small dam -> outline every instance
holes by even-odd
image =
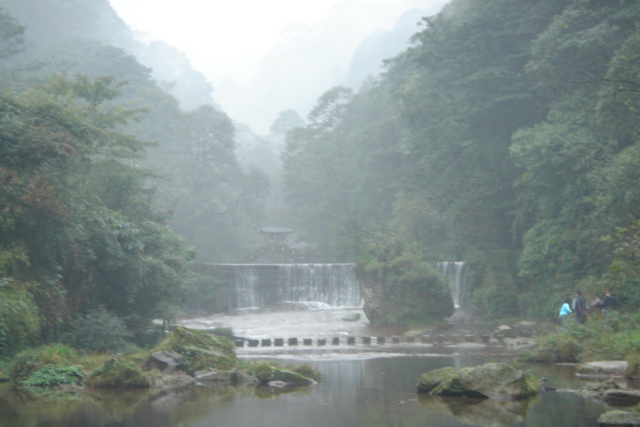
[[[213,276],[217,282],[216,293],[216,307],[212,308],[217,312],[242,309],[259,309],[279,305],[283,308],[292,308],[362,307],[363,302],[355,272],[355,264],[350,263],[326,264],[201,264],[197,266],[196,272]]]

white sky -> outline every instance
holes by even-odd
[[[304,117],[320,95],[334,85],[344,84],[353,52],[363,39],[378,29],[390,29],[402,13],[412,8],[424,10],[443,4],[446,0],[109,0],[112,6],[124,21],[145,41],[161,40],[186,54],[195,70],[200,71],[214,87],[214,101],[234,120],[250,126],[255,131],[265,135],[278,113],[285,109],[294,109]]]
[[[252,78],[262,57],[268,52],[278,39],[285,25],[294,22],[304,22],[310,25],[315,24],[324,18],[332,6],[341,0],[109,0],[112,6],[126,23],[152,40],[157,39],[164,41],[186,53],[196,69],[203,71],[215,78],[233,77],[236,81],[245,84]],[[407,0],[364,0],[373,3],[407,3]],[[422,3],[416,0],[415,4]]]

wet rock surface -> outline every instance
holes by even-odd
[[[606,412],[599,417],[597,421],[599,426],[620,426],[629,427],[640,426],[640,413],[616,410]]]
[[[628,361],[623,361],[615,360],[613,361],[597,361],[580,364],[577,367],[577,374],[581,376],[590,377],[623,376],[628,368]]]
[[[529,371],[518,369],[510,365],[502,363],[487,363],[479,366],[464,368],[456,372],[454,376],[444,380],[430,391],[432,395],[498,399],[499,400],[513,400],[526,398],[538,394],[538,380]]]

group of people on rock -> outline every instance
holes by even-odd
[[[608,291],[605,293],[605,297],[601,300],[597,294],[593,301],[588,304],[581,291],[577,291],[573,300],[566,298],[559,311],[560,324],[564,324],[568,318],[570,314],[574,313],[576,320],[580,323],[586,323],[588,312],[591,309],[598,309],[605,314],[609,311],[618,307],[618,299]]]

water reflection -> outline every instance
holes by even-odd
[[[191,387],[170,392],[152,393],[145,391],[126,392],[90,391],[67,395],[37,395],[5,389],[0,390],[0,426],[50,427],[87,426],[153,427],[249,426],[308,427],[332,425],[337,427],[418,426],[458,427],[463,426],[542,426],[546,425],[581,426],[592,425],[604,409],[603,405],[572,393],[544,393],[530,401],[512,402],[466,399],[448,399],[416,395],[415,385],[420,375],[426,371],[446,366],[467,366],[505,359],[494,355],[460,355],[387,357],[381,353],[377,358],[356,359],[340,358],[316,360],[313,365],[325,376],[318,385],[296,389],[264,387],[236,388]],[[548,378],[548,384],[562,388],[578,387],[575,377],[564,377],[566,372],[537,366],[538,374]],[[295,363],[300,361],[292,358],[284,363]]]
[[[529,405],[532,400],[518,401],[502,401],[486,399],[452,398],[444,398],[433,396],[420,395],[419,400],[421,404],[428,412],[433,413],[445,414],[454,416],[459,420],[469,425],[499,427],[513,426],[524,421],[526,417]]]

